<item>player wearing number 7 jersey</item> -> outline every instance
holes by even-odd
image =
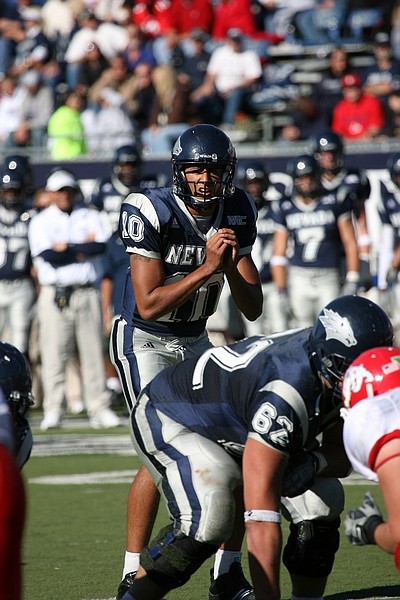
[[[379,306],[362,297],[344,296],[334,300],[323,309],[313,327],[266,336],[251,337],[231,345],[210,349],[197,358],[189,359],[160,373],[145,389],[132,412],[132,428],[136,450],[148,466],[156,483],[163,492],[173,522],[158,533],[141,555],[141,567],[123,600],[160,600],[170,590],[184,584],[199,567],[229,536],[234,526],[234,490],[243,483],[247,542],[250,570],[256,600],[279,600],[279,569],[282,543],[281,514],[290,521],[290,533],[281,558],[292,579],[292,600],[322,599],[327,578],[332,568],[339,541],[340,514],[343,509],[343,490],[338,478],[348,474],[349,463],[342,444],[341,391],[343,376],[352,358],[376,344],[380,346],[393,339],[393,328],[387,316]]]
[[[254,202],[247,193],[233,185],[236,161],[236,153],[228,137],[213,125],[197,125],[185,131],[178,139],[172,151],[173,183],[172,188],[159,188],[129,195],[121,206],[119,234],[130,257],[130,271],[127,277],[121,317],[114,324],[110,344],[110,356],[118,371],[128,407],[131,411],[140,390],[160,371],[190,356],[198,355],[211,346],[206,331],[207,318],[215,312],[225,279],[238,309],[250,320],[255,320],[262,312],[262,295],[259,275],[250,254],[256,237],[256,210]],[[116,598],[122,597],[127,581],[139,566],[139,553],[147,542],[153,525],[159,495],[147,471],[142,468],[132,487],[128,502],[128,521],[127,550],[122,581]],[[230,549],[216,569],[215,576],[229,570],[229,565],[240,557],[240,548]]]
[[[352,200],[350,195],[339,202],[335,191],[328,192],[322,188],[318,163],[313,156],[303,155],[289,161],[288,172],[293,178],[293,191],[290,197],[282,199],[275,214],[276,228],[274,235],[274,247],[271,265],[273,280],[283,297],[286,287],[296,326],[305,327],[312,325],[321,308],[340,294],[356,294],[359,277],[359,257],[356,237],[352,220]],[[346,264],[346,282],[341,291],[341,276],[340,269],[343,246]]]

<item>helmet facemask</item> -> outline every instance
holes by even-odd
[[[207,211],[212,208],[223,202],[225,198],[231,196],[235,189],[232,183],[234,174],[234,169],[232,165],[220,163],[215,164],[211,161],[198,163],[197,162],[183,163],[173,165],[173,190],[187,205],[191,206],[200,212]],[[195,181],[191,181],[190,173],[187,172],[189,168],[195,168],[203,171],[203,175]],[[197,172],[193,169],[193,173]]]

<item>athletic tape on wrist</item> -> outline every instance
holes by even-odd
[[[244,512],[244,521],[246,522],[251,521],[264,522],[281,523],[281,517],[280,513],[275,511],[269,510],[250,510]]]

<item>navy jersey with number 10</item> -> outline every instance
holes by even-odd
[[[162,261],[165,273],[166,285],[178,281],[199,267],[204,261],[207,240],[220,228],[229,228],[235,231],[240,248],[239,255],[245,255],[250,253],[256,237],[256,210],[254,202],[248,194],[237,188],[233,194],[218,206],[209,230],[204,234],[182,200],[172,192],[171,188],[158,188],[153,190],[147,190],[145,195],[138,193],[129,195],[122,204],[119,227],[119,234],[129,255],[135,253],[145,257]],[[215,312],[224,282],[224,275],[222,269],[210,277],[205,283],[187,302],[154,322],[144,321],[138,313],[129,270],[126,278],[123,302],[122,315],[126,322],[152,334],[164,336],[198,336],[204,331],[207,318]]]

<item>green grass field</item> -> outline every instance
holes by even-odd
[[[125,542],[125,520],[126,502],[131,476],[139,466],[138,460],[135,456],[115,454],[105,443],[103,453],[87,454],[85,448],[108,438],[118,447],[119,439],[122,447],[128,448],[127,426],[110,431],[105,438],[103,432],[97,433],[88,429],[64,430],[45,436],[34,429],[36,448],[24,471],[28,496],[28,517],[25,533],[23,559],[24,579],[24,600],[108,600],[114,598],[121,574]],[[372,546],[359,548],[351,546],[347,541],[342,530],[342,542],[326,594],[327,599],[332,600],[400,598],[400,577],[394,566],[392,557]],[[211,558],[185,587],[169,594],[170,600],[208,600],[209,570],[213,563]],[[359,504],[366,489],[372,489],[377,500],[381,499],[377,485],[346,485],[346,505],[350,508]],[[283,600],[290,598],[289,580],[283,567],[281,584]],[[163,506],[156,527],[166,523],[166,514]],[[68,450],[60,450],[56,443],[61,438]],[[284,524],[284,536],[288,532]]]

